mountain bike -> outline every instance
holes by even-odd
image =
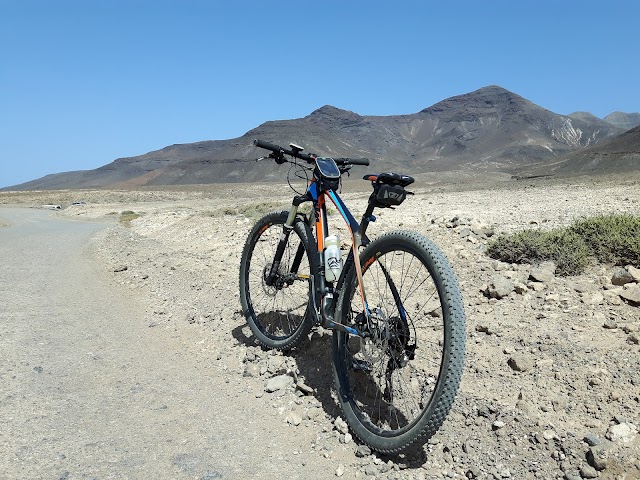
[[[240,269],[240,297],[246,320],[258,342],[268,348],[286,350],[298,347],[314,326],[333,330],[333,369],[338,399],[350,428],[360,440],[379,452],[398,452],[417,442],[425,442],[439,429],[452,405],[461,378],[465,346],[465,317],[462,298],[454,272],[442,252],[428,239],[416,232],[395,230],[371,241],[367,235],[368,226],[376,220],[374,208],[397,208],[411,193],[405,189],[415,181],[412,177],[396,173],[369,174],[363,177],[374,187],[359,224],[338,194],[342,175],[357,165],[369,165],[369,159],[332,158],[303,153],[303,148],[292,143],[288,149],[256,139],[253,145],[272,152],[267,156],[279,164],[290,162],[305,174],[307,189],[294,196],[290,210],[270,213],[258,220],[250,232],[242,253]],[[336,240],[329,235],[327,204],[330,200],[346,224],[352,245],[345,261],[335,252]],[[306,202],[313,204],[310,213],[304,213],[299,207]]]

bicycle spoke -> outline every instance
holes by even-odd
[[[443,336],[442,314],[436,286],[427,267],[410,251],[392,251],[376,258],[375,262],[369,266],[363,275],[363,279],[369,305],[381,311],[377,344],[374,340],[364,341],[368,345],[356,357],[357,362],[368,361],[371,365],[369,372],[350,370],[353,396],[362,414],[380,429],[397,430],[408,426],[419,417],[430,397],[439,374]],[[403,360],[406,355],[403,337],[415,344],[410,361]],[[353,312],[361,311],[355,298],[351,307]],[[399,304],[405,312],[404,320],[400,317]]]
[[[309,298],[310,267],[306,254],[297,259],[296,274],[290,274],[292,265],[296,257],[296,253],[301,246],[301,239],[296,231],[290,232],[278,269],[271,285],[267,285],[267,277],[272,270],[275,252],[282,233],[282,223],[271,223],[261,229],[248,256],[246,280],[248,287],[246,293],[247,301],[253,316],[255,325],[267,338],[277,341],[287,340],[298,330],[307,317],[307,309]]]

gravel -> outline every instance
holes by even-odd
[[[453,408],[441,429],[427,444],[404,455],[379,457],[356,439],[342,421],[332,388],[330,332],[315,330],[299,351],[287,354],[262,351],[255,343],[239,309],[237,276],[240,251],[254,218],[224,214],[225,206],[252,205],[266,200],[274,186],[255,188],[250,196],[234,192],[142,192],[136,199],[107,192],[101,202],[99,192],[87,206],[60,214],[86,218],[105,219],[111,211],[132,210],[143,214],[128,226],[115,225],[96,238],[96,257],[115,283],[150,302],[148,323],[177,335],[186,342],[202,343],[202,359],[214,366],[219,381],[241,384],[246,393],[233,399],[240,413],[245,402],[263,402],[263,417],[251,419],[259,423],[279,422],[294,435],[303,455],[333,462],[333,468],[316,472],[316,478],[368,478],[501,478],[534,479],[590,477],[594,471],[603,478],[640,477],[638,436],[630,426],[623,434],[620,425],[640,425],[639,370],[640,289],[637,278],[621,287],[610,282],[621,266],[591,264],[585,273],[574,277],[555,276],[551,265],[504,264],[484,255],[489,235],[513,232],[536,225],[543,229],[566,225],[581,217],[607,212],[639,213],[640,188],[604,183],[575,183],[560,185],[530,182],[495,189],[454,191],[426,184],[415,188],[416,194],[394,211],[381,210],[369,233],[372,238],[398,227],[419,231],[439,245],[453,265],[462,288],[468,324],[467,358],[461,387]],[[368,193],[359,190],[343,195],[355,214],[363,212]],[[269,199],[286,205],[289,194]],[[344,239],[346,231],[341,227],[335,229]],[[278,444],[278,438],[263,439]],[[113,272],[125,264],[127,270]]]

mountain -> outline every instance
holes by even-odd
[[[621,173],[628,174],[632,172],[640,173],[640,125],[618,136],[598,144],[569,154],[555,161],[542,164],[519,173],[521,177],[556,175],[557,176],[568,176],[580,174],[598,174]]]
[[[614,112],[604,117],[604,120],[614,125],[626,130],[631,129],[635,127],[640,125],[640,113],[634,113]]]
[[[603,123],[559,115],[540,107],[518,95],[496,86],[490,86],[468,94],[450,98],[424,110],[431,119],[436,121],[435,130],[428,143],[420,152],[420,156],[431,156],[436,155],[453,156],[477,167],[482,166],[503,170],[561,155],[574,149],[591,145],[620,132]]]
[[[53,189],[213,183],[220,182],[285,180],[289,165],[277,167],[269,159],[256,164],[255,159],[266,152],[253,148],[252,139],[258,138],[285,146],[291,142],[304,146],[306,151],[326,156],[368,158],[373,161],[370,169],[379,171],[394,169],[409,173],[434,171],[471,170],[512,172],[526,166],[562,156],[574,150],[590,146],[622,133],[623,129],[589,115],[566,116],[555,114],[499,86],[489,86],[472,92],[446,99],[414,114],[390,116],[366,116],[327,105],[300,119],[266,122],[236,139],[201,142],[170,146],[138,156],[119,159],[95,170],[55,174],[11,188],[16,189]]]
[[[567,115],[570,117],[576,119],[587,121],[596,122],[598,122],[605,121],[600,119],[591,113],[589,112],[574,112],[574,113]]]

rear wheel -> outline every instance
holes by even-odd
[[[444,255],[429,240],[414,232],[393,232],[377,239],[364,249],[360,257],[363,273],[363,282],[371,315],[368,323],[363,313],[362,301],[358,293],[355,268],[348,272],[338,308],[337,318],[368,333],[368,337],[351,336],[345,332],[334,331],[334,371],[339,400],[349,425],[360,439],[374,449],[381,452],[399,451],[418,441],[424,442],[434,434],[443,422],[451,406],[460,381],[463,365],[465,334],[465,320],[462,300],[455,275]]]
[[[293,230],[289,234],[286,246],[274,280],[270,284],[267,280],[288,213],[287,211],[270,213],[257,222],[250,233],[243,250],[240,268],[240,298],[246,320],[258,342],[272,349],[289,349],[298,345],[309,332],[313,322],[313,309],[310,304],[311,286],[311,272],[316,270],[317,257],[312,254],[311,246],[315,243],[308,226],[300,219],[296,219]]]

